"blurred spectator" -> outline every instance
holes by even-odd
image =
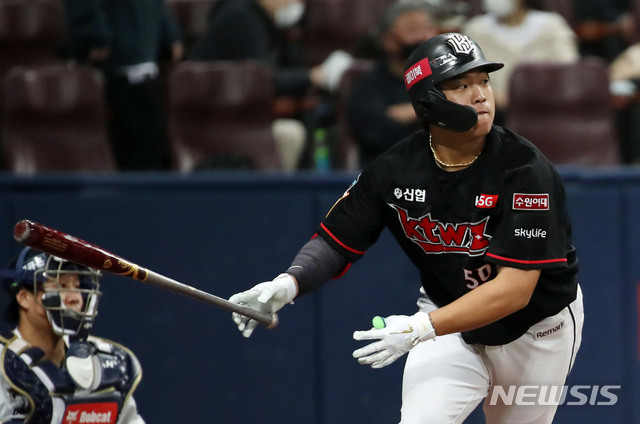
[[[164,90],[158,66],[161,54],[165,53],[176,61],[182,58],[183,50],[178,28],[170,14],[164,0],[64,0],[66,13],[71,54],[78,62],[90,64],[101,70],[105,78],[106,99],[110,114],[108,132],[120,170],[126,171],[141,170],[160,170],[168,168],[169,162],[166,132],[166,117],[164,97]]]
[[[580,59],[577,36],[565,19],[559,13],[533,9],[533,0],[483,0],[483,6],[487,13],[473,17],[464,25],[463,32],[482,46],[484,53],[488,60],[505,63],[504,71],[490,75],[496,103],[496,125],[504,124],[508,106],[508,84],[511,73],[518,64],[528,62],[574,62]]]
[[[600,57],[610,62],[632,43],[636,33],[636,23],[631,12],[632,2],[628,0],[572,0],[576,32],[580,40],[580,51],[583,56],[591,55]]]
[[[624,164],[640,164],[640,47],[640,43],[636,43],[623,51],[610,65],[610,71],[611,91],[617,113],[617,120],[621,159]]]
[[[401,0],[390,5],[382,18],[379,28],[378,49],[380,53],[372,69],[362,74],[354,85],[347,107],[347,117],[350,129],[358,144],[360,155],[360,165],[364,166],[393,144],[421,128],[414,111],[404,84],[403,78],[405,63],[409,53],[423,41],[439,33],[430,8],[421,0],[411,1]]]
[[[302,0],[219,0],[212,6],[203,35],[195,44],[188,56],[189,60],[201,61],[230,60],[257,60],[265,63],[274,69],[276,96],[304,97],[311,88],[331,91],[337,87],[341,74],[351,62],[351,56],[341,51],[334,52],[323,64],[309,69],[292,62],[287,49],[286,31],[299,24],[304,15],[305,5]],[[295,119],[277,119],[274,123],[274,136],[279,147],[285,169],[291,170],[298,168],[307,140],[307,130],[302,121]]]
[[[433,24],[437,29],[437,33],[454,32],[459,32],[462,26],[467,20],[472,11],[468,0],[396,0],[387,2],[389,7],[394,3],[422,4],[430,15]],[[381,27],[379,23],[378,25],[372,27],[359,39],[354,51],[353,56],[358,59],[379,59],[380,55],[384,53],[380,41],[381,34],[380,33]]]

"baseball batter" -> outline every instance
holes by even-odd
[[[431,38],[415,49],[406,63],[405,82],[416,113],[425,128],[392,147],[366,168],[326,216],[315,237],[302,248],[285,274],[231,297],[231,301],[272,312],[335,277],[365,253],[386,226],[420,272],[422,284],[417,311],[385,317],[386,327],[354,332],[354,339],[368,342],[352,354],[360,363],[381,369],[408,353],[404,370],[401,417],[401,424],[461,423],[483,399],[486,423],[552,423],[558,403],[533,396],[534,405],[519,406],[492,392],[505,393],[524,386],[563,386],[580,345],[583,321],[582,298],[576,275],[578,269],[562,183],[554,167],[532,143],[503,127],[493,125],[495,106],[489,75],[504,65],[486,60],[477,43],[462,34],[448,33]],[[257,323],[235,313],[232,318],[247,338]]]

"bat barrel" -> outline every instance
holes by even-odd
[[[15,225],[14,230],[14,238],[19,242],[23,243],[28,240],[31,233],[31,222],[27,220],[21,220]]]
[[[14,226],[14,239],[26,245],[49,254],[60,257],[75,263],[102,271],[125,276],[141,281],[147,280],[148,269],[141,267],[95,245],[62,232],[28,220],[21,220]]]

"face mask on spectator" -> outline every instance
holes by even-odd
[[[277,27],[283,29],[290,28],[297,24],[301,19],[303,15],[305,10],[305,6],[303,2],[292,2],[285,6],[278,9],[275,14],[275,23]]]
[[[483,6],[486,12],[499,18],[503,18],[508,16],[513,13],[516,9],[516,2],[513,0],[483,0]]]

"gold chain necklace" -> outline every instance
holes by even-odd
[[[430,132],[429,134],[429,145],[432,152],[435,160],[440,166],[448,168],[459,167],[465,167],[470,165],[474,163],[478,158],[482,152],[480,151],[471,161],[464,163],[457,163],[451,164],[444,162],[438,158],[438,157],[433,147],[432,142],[432,136]]]

